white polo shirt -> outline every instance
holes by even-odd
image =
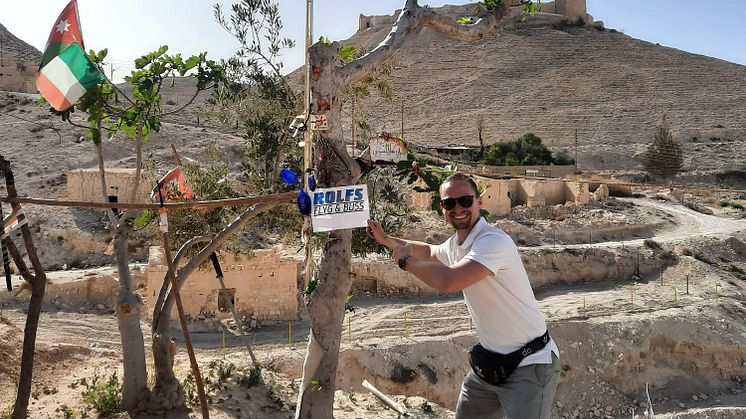
[[[462,245],[459,245],[456,233],[441,245],[433,247],[433,254],[443,263],[450,266],[465,258],[478,262],[490,270],[492,275],[464,289],[463,292],[469,312],[474,322],[479,340],[483,347],[491,351],[505,354],[515,351],[542,334],[547,330],[543,315],[539,308],[517,248],[510,237],[501,230],[487,223],[484,218],[480,218]],[[519,366],[551,363],[551,351],[559,357],[559,351],[552,338],[543,349],[523,359]]]

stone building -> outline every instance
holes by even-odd
[[[101,185],[98,168],[92,168],[90,169],[78,169],[68,172],[67,177],[67,197],[72,200],[86,201],[91,202],[100,202],[102,197],[101,190]],[[123,168],[106,168],[107,195],[109,202],[124,202],[128,201],[135,181],[135,169]],[[147,182],[141,182],[138,195],[144,200],[148,198],[150,192],[154,185]]]
[[[298,318],[297,264],[295,260],[279,256],[275,250],[256,250],[251,257],[247,256],[224,255],[220,256],[225,285],[230,295],[224,294],[211,264],[193,272],[180,291],[185,314],[193,319],[203,316],[213,316],[219,318],[232,318],[228,297],[232,300],[238,313],[248,315],[257,320],[294,320]],[[150,250],[145,276],[146,288],[146,312],[151,314],[168,268],[165,262],[162,248],[153,246]],[[175,306],[171,317],[176,319],[177,314]]]
[[[35,82],[37,73],[37,69],[35,65],[29,62],[19,61],[7,59],[2,59],[0,62],[0,90],[6,91],[28,93],[37,93]]]
[[[570,202],[581,204],[587,204],[590,199],[588,183],[553,179],[492,179],[478,176],[474,176],[476,182],[484,191],[482,195],[483,208],[493,215],[502,216],[509,214],[512,207],[523,205],[530,207],[563,204]],[[412,192],[411,198],[413,207],[418,210],[429,210],[431,203],[430,194]]]

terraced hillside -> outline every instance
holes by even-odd
[[[385,130],[397,133],[401,130],[401,98],[404,102],[404,136],[407,141],[419,145],[478,144],[476,121],[479,114],[484,115],[484,137],[486,142],[509,140],[528,132],[535,132],[553,147],[574,150],[576,129],[580,167],[586,169],[633,169],[639,164],[634,156],[643,151],[662,115],[667,114],[676,138],[684,144],[686,170],[736,168],[738,162],[746,162],[746,103],[741,100],[746,94],[746,67],[739,65],[646,42],[609,29],[599,30],[590,25],[580,27],[564,22],[558,15],[542,15],[525,23],[505,22],[498,36],[475,42],[451,41],[426,28],[395,53],[396,68],[393,83],[397,98],[394,104],[387,104],[375,97],[363,105],[369,114],[368,121],[376,131]],[[371,49],[390,31],[390,25],[379,25],[358,32],[343,43]],[[446,6],[438,10],[455,17],[468,14],[470,6]]]

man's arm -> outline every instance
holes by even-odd
[[[368,220],[368,224],[367,231],[368,235],[382,245],[393,251],[396,248],[405,247],[409,249],[409,253],[410,255],[419,259],[425,259],[433,261],[437,260],[433,254],[431,245],[423,242],[408,240],[403,239],[387,235],[383,230],[380,224],[376,221]]]
[[[403,268],[428,285],[440,291],[449,292],[458,292],[492,275],[492,272],[486,267],[480,263],[469,259],[463,259],[452,266],[448,266],[437,260],[435,261],[418,257],[412,253],[406,260]],[[393,259],[397,261],[408,254],[406,247],[398,247],[393,249]]]

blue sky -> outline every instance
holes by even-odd
[[[78,0],[84,38],[88,49],[109,48],[109,56],[118,79],[131,66],[133,59],[164,44],[170,45],[171,52],[180,52],[185,55],[208,51],[208,56],[215,58],[228,58],[237,46],[234,40],[214,22],[212,11],[213,0]],[[614,28],[634,37],[691,52],[746,65],[746,3],[738,0],[722,0],[715,2],[696,0],[587,0],[589,13],[597,20],[603,20],[608,28]],[[335,40],[347,38],[357,30],[359,14],[392,14],[405,0],[314,0],[314,40],[323,35]],[[42,50],[54,21],[68,0],[6,0],[3,5],[0,22],[16,36]],[[280,0],[281,15],[285,24],[285,36],[295,39],[298,45],[294,50],[284,52],[285,69],[292,69],[303,63],[302,46],[304,39],[306,1],[302,0]],[[464,4],[468,1],[433,1],[420,0],[421,4],[436,6],[444,4]],[[231,5],[231,1],[216,1],[224,5]]]

